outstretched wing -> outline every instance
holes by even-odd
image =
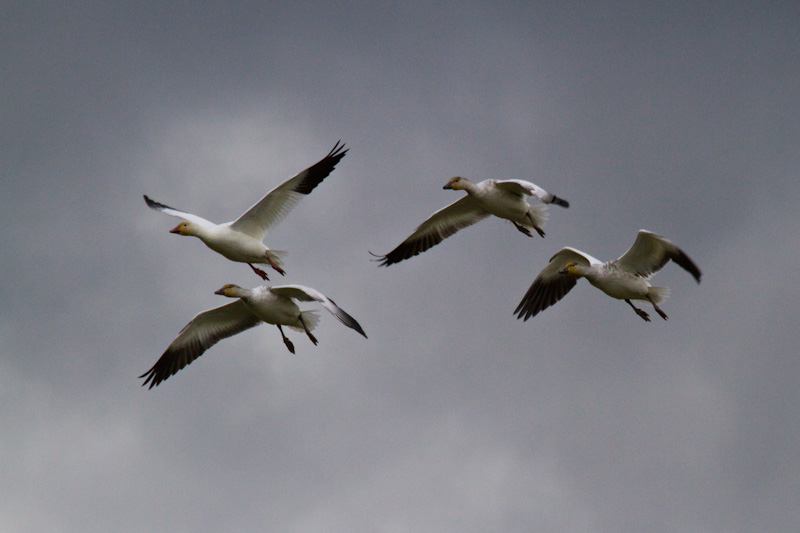
[[[146,378],[142,386],[149,384],[151,389],[192,362],[199,357],[208,349],[221,340],[258,325],[262,322],[248,309],[242,300],[237,300],[223,306],[199,313],[184,327],[151,369],[139,377]]]
[[[157,211],[192,222],[205,227],[215,226],[215,224],[199,216],[179,210],[153,200],[146,195],[143,195],[144,199],[149,207]]]
[[[285,181],[273,189],[235,221],[230,224],[232,228],[258,239],[262,240],[270,230],[283,220],[288,213],[297,205],[303,196],[311,193],[334,169],[341,159],[345,156],[349,149],[344,149],[344,145],[337,142],[333,149],[320,161]]]
[[[336,305],[334,301],[330,299],[320,292],[310,287],[299,285],[270,286],[270,291],[276,295],[303,301],[314,301],[318,302],[341,322],[348,327],[355,330],[366,338],[367,336],[358,322],[350,315]]]
[[[538,275],[515,310],[518,319],[527,320],[562,299],[577,283],[577,278],[569,274],[563,274],[559,272],[568,262],[576,262],[588,265],[600,263],[598,260],[578,250],[569,247],[565,247],[558,251],[550,260],[548,264]]]
[[[489,213],[476,204],[470,196],[465,196],[455,202],[437,211],[419,226],[415,230],[412,234],[393,250],[384,256],[378,256],[381,266],[388,266],[419,254],[438,244],[461,229],[472,225],[489,216]]]
[[[535,184],[531,182],[523,180],[512,179],[510,180],[501,180],[495,182],[496,186],[500,188],[521,196],[523,195],[534,196],[544,203],[548,204],[552,203],[566,208],[569,207],[569,202],[552,194]]]
[[[699,284],[702,273],[693,261],[679,248],[673,243],[664,237],[646,230],[640,230],[633,245],[616,261],[617,266],[623,270],[647,278],[657,272],[671,259],[691,274]]]

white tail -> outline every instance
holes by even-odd
[[[546,204],[533,204],[535,205],[530,205],[528,211],[538,227],[541,229],[549,217],[549,213],[548,208]]]
[[[317,310],[309,310],[303,311],[301,313],[303,320],[309,331],[313,331],[318,324],[320,318]],[[288,326],[293,329],[299,331],[304,331],[302,327],[296,326]]]
[[[278,267],[282,267],[283,258],[287,252],[282,250],[274,250],[270,249],[268,252],[269,256],[272,260]],[[262,262],[261,265],[270,265],[266,262]]]
[[[658,304],[664,301],[669,298],[670,294],[670,288],[661,286],[651,286],[648,290],[648,296],[654,303]]]

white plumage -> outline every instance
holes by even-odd
[[[232,261],[247,263],[263,280],[268,280],[268,274],[254,264],[267,264],[281,274],[285,274],[280,265],[282,252],[271,250],[262,243],[268,232],[283,220],[288,213],[298,204],[303,195],[307,195],[329,175],[348,151],[338,141],[333,149],[320,161],[274,188],[236,220],[221,224],[215,224],[199,216],[176,209],[152,200],[147,195],[143,196],[148,206],[155,210],[184,220],[169,232],[181,235],[197,237],[210,248]]]
[[[319,342],[311,332],[319,321],[314,311],[301,311],[295,301],[315,301],[319,303],[345,325],[366,337],[365,333],[357,321],[322,293],[312,288],[300,285],[263,286],[252,289],[247,289],[231,284],[227,284],[214,293],[236,299],[236,301],[198,314],[184,327],[151,369],[139,377],[146,378],[143,385],[156,386],[199,357],[212,346],[221,340],[263,323],[276,325],[280,331],[283,341],[289,350],[294,354],[294,345],[284,334],[282,325],[304,332],[315,345]]]
[[[563,207],[568,207],[569,203],[530,182],[522,180],[485,180],[475,184],[465,178],[457,176],[452,178],[444,185],[443,189],[465,190],[468,195],[437,211],[419,226],[414,232],[392,251],[383,256],[378,256],[381,266],[387,266],[412,257],[427,250],[458,231],[492,215],[511,221],[518,230],[532,238],[529,228],[536,230],[539,235],[544,237],[543,226],[548,217],[547,204],[554,203]],[[537,198],[541,203],[533,205],[527,204],[526,197]]]
[[[527,320],[562,299],[576,284],[578,278],[584,277],[593,285],[611,297],[625,300],[645,322],[651,320],[646,312],[634,306],[631,299],[648,301],[663,319],[669,318],[657,305],[669,296],[668,287],[653,287],[649,282],[651,275],[657,272],[671,259],[694,276],[699,284],[702,272],[689,257],[673,243],[664,237],[645,230],[640,230],[634,243],[621,257],[604,263],[585,253],[570,247],[561,248],[551,259],[549,263],[539,274],[514,312],[520,318]]]

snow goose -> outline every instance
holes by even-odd
[[[649,322],[648,313],[634,306],[631,299],[648,301],[665,321],[668,317],[658,305],[669,296],[669,288],[651,286],[648,279],[670,260],[676,263],[690,273],[700,283],[701,272],[694,262],[679,248],[664,237],[645,230],[640,230],[633,245],[620,258],[603,263],[588,254],[569,247],[563,248],[556,253],[537,277],[514,312],[520,318],[527,320],[563,298],[576,284],[578,278],[584,277],[593,285],[611,297],[623,300],[629,304],[640,317]]]
[[[412,257],[427,250],[458,231],[492,215],[511,221],[517,229],[532,238],[529,228],[535,229],[540,236],[544,237],[543,226],[548,217],[547,204],[553,203],[565,207],[569,207],[569,203],[530,182],[522,180],[500,180],[488,179],[475,184],[462,176],[452,177],[442,189],[463,190],[468,194],[455,202],[437,211],[425,221],[405,240],[393,250],[384,256],[376,256],[380,262],[380,266],[388,266]],[[529,196],[536,198],[541,204],[529,205],[525,199]]]
[[[282,325],[305,332],[315,346],[318,342],[312,332],[318,321],[317,311],[301,311],[295,301],[317,301],[341,322],[367,338],[365,332],[356,320],[319,291],[302,285],[262,286],[252,289],[246,289],[233,284],[226,284],[214,293],[238,300],[226,305],[199,313],[184,327],[151,369],[139,377],[146,378],[143,385],[156,386],[198,358],[208,349],[221,340],[263,323],[277,325],[284,343],[291,353],[295,353],[294,345],[283,332]]]
[[[269,280],[265,270],[258,268],[254,264],[267,264],[283,275],[284,271],[280,266],[282,252],[271,250],[264,245],[263,241],[268,232],[280,222],[299,202],[303,195],[307,195],[329,175],[348,150],[337,142],[333,149],[320,161],[277,186],[243,214],[234,221],[221,224],[215,224],[199,216],[173,208],[155,201],[144,194],[144,199],[149,207],[161,212],[184,220],[169,232],[185,236],[195,236],[210,248],[232,261],[248,263],[255,273],[265,280]]]

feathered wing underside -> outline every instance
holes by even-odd
[[[149,383],[151,388],[157,385],[186,366],[191,363],[217,342],[260,324],[260,320],[250,311],[242,300],[237,300],[223,306],[199,313],[184,327],[151,369],[139,377],[145,379],[143,386]]]
[[[497,187],[521,196],[526,195],[535,197],[544,203],[548,204],[553,203],[565,207],[569,207],[569,202],[550,193],[533,183],[525,180],[512,179],[510,180],[495,181]]]
[[[199,216],[179,210],[153,200],[146,195],[143,195],[145,201],[150,208],[160,212],[192,222],[205,227],[215,226],[215,224]]]
[[[527,320],[562,299],[577,283],[577,278],[569,274],[563,274],[559,272],[566,264],[573,261],[587,265],[599,264],[598,260],[575,249],[567,247],[560,250],[551,258],[547,266],[542,270],[528,290],[514,312],[518,319]]]
[[[664,237],[646,230],[640,230],[632,246],[616,261],[616,265],[623,270],[647,278],[661,269],[668,261],[672,260],[690,273],[699,284],[702,273],[693,261],[680,249],[673,243]]]
[[[231,223],[232,228],[258,239],[263,240],[269,230],[278,225],[299,202],[304,195],[308,195],[333,171],[335,167],[348,151],[338,140],[333,149],[320,161],[274,188],[236,220]]]
[[[342,309],[332,300],[317,290],[310,287],[299,285],[285,285],[281,286],[274,286],[269,289],[276,295],[303,301],[314,301],[318,302],[335,317],[346,326],[358,332],[366,338],[367,336],[358,322],[350,315]]]
[[[489,216],[488,212],[479,207],[469,196],[465,196],[455,202],[437,211],[419,226],[415,230],[412,234],[393,250],[387,254],[379,257],[381,266],[388,266],[412,257],[429,249],[460,230],[472,225]]]

